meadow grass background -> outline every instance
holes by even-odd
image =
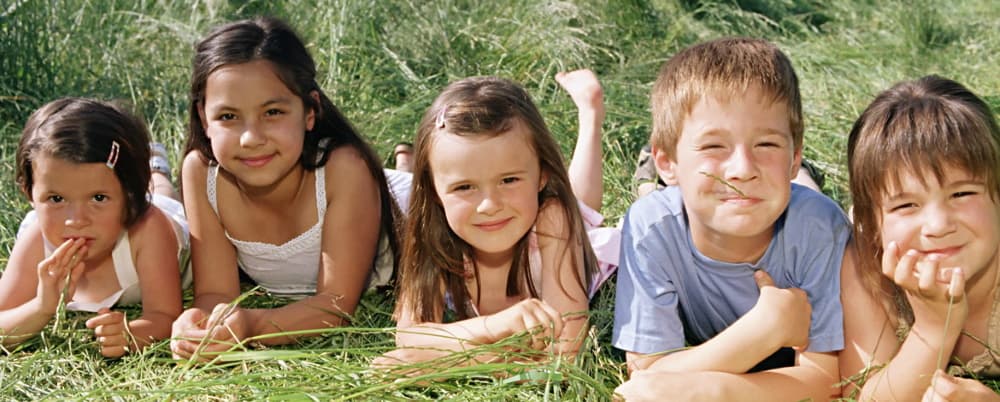
[[[520,81],[534,97],[568,157],[574,142],[576,118],[573,104],[553,80],[555,72],[586,67],[596,71],[605,88],[605,215],[614,223],[633,200],[630,178],[636,155],[649,133],[648,91],[662,62],[680,49],[699,41],[734,35],[764,37],[778,44],[791,58],[800,76],[806,122],[805,155],[822,167],[828,177],[825,192],[843,205],[850,203],[846,192],[845,147],[849,126],[876,93],[895,82],[934,73],[961,81],[998,109],[1000,99],[1000,6],[989,0],[951,2],[854,0],[831,3],[817,0],[656,0],[504,1],[440,0],[298,1],[276,2],[133,0],[20,1],[0,0],[0,178],[0,242],[0,258],[5,265],[19,222],[28,206],[13,184],[14,149],[26,118],[37,107],[60,96],[86,96],[127,101],[146,119],[156,140],[166,144],[176,167],[185,135],[188,82],[193,43],[214,25],[263,14],[283,17],[300,32],[319,66],[321,87],[386,159],[396,141],[410,140],[423,111],[447,82],[473,75],[498,75]],[[293,399],[608,400],[625,375],[622,354],[609,346],[614,286],[603,291],[593,303],[592,333],[575,365],[557,359],[537,364],[508,364],[433,371],[424,378],[429,384],[370,372],[367,362],[392,346],[392,295],[370,294],[363,299],[352,327],[333,329],[293,346],[263,349],[249,347],[208,365],[174,364],[165,343],[115,362],[101,358],[81,314],[68,314],[63,323],[0,357],[0,399]],[[244,304],[263,307],[276,302],[253,291]],[[507,380],[494,373],[510,372]]]

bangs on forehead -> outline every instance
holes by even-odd
[[[866,144],[858,143],[859,159],[865,162],[858,166],[867,166],[864,182],[879,193],[872,201],[880,204],[883,198],[901,187],[901,178],[904,173],[910,173],[923,187],[932,184],[931,180],[941,183],[945,182],[947,168],[953,168],[968,173],[972,178],[985,181],[989,195],[995,199],[1000,192],[997,183],[998,157],[996,146],[989,135],[971,135],[971,133],[989,133],[989,128],[977,124],[978,120],[964,116],[961,110],[951,109],[937,102],[919,102],[908,108],[898,110],[880,129],[879,135],[870,137]]]

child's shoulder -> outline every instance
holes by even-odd
[[[630,227],[646,227],[663,224],[674,221],[684,213],[682,198],[678,187],[674,186],[667,187],[650,193],[637,199],[628,210],[626,220],[630,222]]]
[[[850,236],[852,225],[841,207],[827,196],[805,187],[793,184],[791,196],[780,234],[796,242],[803,242],[817,246],[821,244],[842,246]]]
[[[147,247],[160,247],[167,246],[176,247],[178,242],[172,220],[157,206],[151,203],[148,209],[133,225],[128,228],[128,233],[129,243],[135,253]]]

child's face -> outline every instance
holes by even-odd
[[[220,165],[247,186],[256,187],[270,186],[278,182],[299,165],[299,160],[303,147],[305,131],[312,129],[314,122],[314,111],[305,109],[303,102],[276,75],[270,62],[260,60],[251,62],[220,67],[209,75],[207,80],[203,107],[199,108],[200,117],[214,154]]]
[[[669,183],[680,186],[695,246],[709,257],[724,260],[731,260],[712,251],[726,249],[732,254],[759,258],[770,242],[774,223],[787,207],[790,196],[790,182],[797,172],[801,157],[800,151],[795,148],[790,128],[788,107],[782,102],[769,103],[759,89],[753,88],[739,99],[721,100],[709,95],[697,103],[684,121],[677,147],[675,161],[669,160],[664,152],[655,152],[656,163]]]
[[[32,161],[33,183],[31,194],[32,205],[38,215],[38,220],[44,237],[51,243],[57,246],[68,240],[80,237],[87,238],[87,261],[96,262],[110,254],[123,228],[123,219],[126,200],[121,184],[113,170],[103,163],[90,163],[78,164],[47,155],[40,155]]]
[[[447,133],[437,133],[428,156],[436,193],[441,202],[450,228],[462,239],[476,249],[476,258],[485,264],[487,260],[507,261],[517,241],[533,227],[538,213],[538,193],[545,183],[540,171],[538,156],[529,144],[531,135],[524,124],[517,122],[509,132],[494,136],[465,137]]]
[[[901,175],[899,188],[894,188],[890,180],[879,210],[883,247],[894,241],[898,244],[900,251],[916,250],[923,256],[938,255],[941,259],[941,268],[962,267],[968,280],[974,280],[976,274],[995,263],[1000,241],[1000,205],[991,199],[982,179],[977,179],[962,169],[946,166],[943,182],[938,183],[933,174],[926,171],[917,176],[905,168]],[[918,177],[925,178],[926,183],[922,185]]]

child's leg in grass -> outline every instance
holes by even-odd
[[[570,72],[561,72],[556,75],[556,80],[570,95],[578,109],[579,132],[572,158],[569,166],[568,173],[573,191],[577,198],[595,211],[600,211],[603,197],[603,166],[601,128],[605,114],[603,99],[603,91],[597,78],[591,70],[578,70]]]
[[[151,158],[150,156],[151,177],[149,191],[154,194],[158,194],[180,201],[179,197],[171,181],[171,170],[165,146],[162,143],[150,143]]]

